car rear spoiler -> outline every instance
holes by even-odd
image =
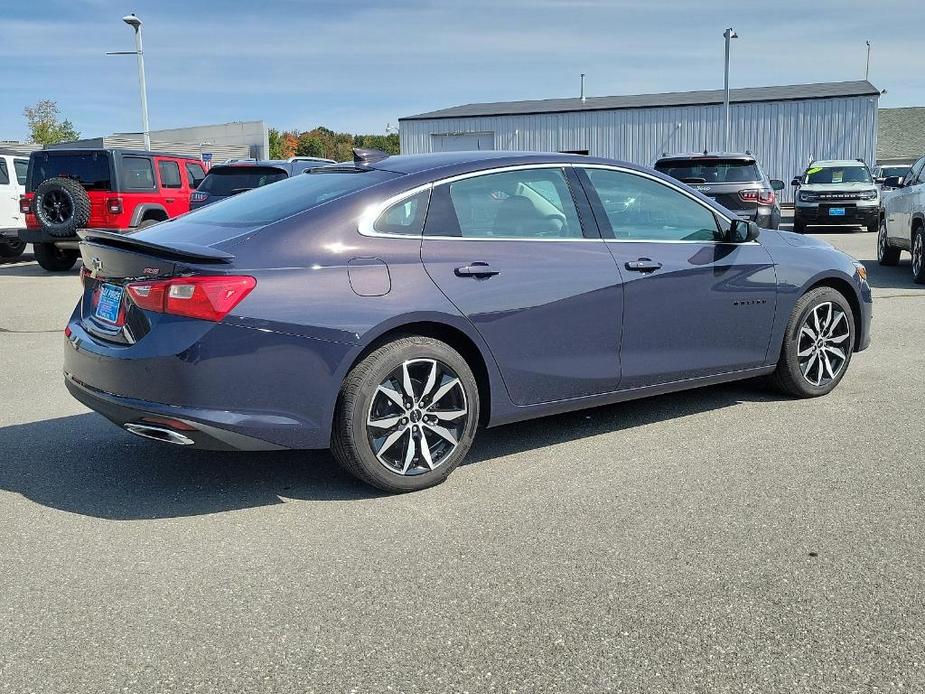
[[[106,245],[130,250],[146,252],[167,259],[206,262],[231,262],[235,256],[229,253],[211,247],[182,242],[173,242],[168,246],[137,238],[133,235],[97,229],[82,229],[77,232],[81,241]]]

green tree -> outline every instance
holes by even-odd
[[[44,145],[52,144],[79,139],[80,134],[69,120],[59,121],[59,110],[56,101],[44,99],[34,105],[25,107],[23,113],[27,121],[30,131],[30,138],[32,142]]]
[[[271,128],[268,130],[269,156],[270,159],[285,159],[284,152],[284,143],[282,135],[276,128]]]
[[[312,131],[300,133],[296,150],[296,156],[318,157],[325,158],[325,149],[324,142]]]

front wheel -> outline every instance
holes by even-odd
[[[920,228],[914,234],[912,246],[912,270],[914,282],[918,284],[925,284],[925,230]]]
[[[806,234],[806,227],[805,223],[799,220],[795,219],[793,225],[793,232],[799,234]]]
[[[445,342],[420,336],[409,336],[394,340],[373,351],[353,368],[345,380],[338,399],[332,436],[332,451],[339,464],[353,475],[373,486],[389,492],[415,491],[441,483],[459,465],[471,446],[479,420],[479,393],[473,372],[463,357]]]
[[[878,232],[877,255],[878,263],[883,266],[894,266],[898,264],[900,257],[900,249],[891,246],[888,239],[886,224],[885,219],[881,219]]]
[[[16,240],[16,241],[0,242],[0,258],[15,258],[19,256],[24,252],[27,243]]]
[[[819,287],[810,291],[799,300],[794,308],[787,326],[777,368],[772,378],[779,389],[788,394],[801,398],[818,397],[829,393],[838,385],[848,368],[853,353],[855,323],[852,309],[846,298],[838,291],[829,287]]]
[[[44,269],[48,271],[58,272],[70,270],[76,262],[79,256],[79,251],[72,249],[60,249],[52,243],[35,243],[33,246],[35,258],[40,266]]]

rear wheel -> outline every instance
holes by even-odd
[[[332,451],[339,464],[356,477],[378,488],[391,492],[408,492],[439,484],[459,465],[471,446],[479,418],[479,395],[474,375],[463,357],[449,345],[431,338],[410,335],[386,344],[371,353],[353,368],[345,380],[337,403],[332,439]]]
[[[883,266],[894,266],[898,264],[900,257],[901,250],[894,247],[889,244],[885,219],[881,219],[880,222],[878,234],[877,256],[879,264]]]
[[[852,355],[854,342],[854,318],[852,309],[846,298],[838,291],[829,287],[819,287],[810,291],[797,302],[788,323],[777,368],[772,378],[780,389],[788,394],[801,398],[817,397],[832,392],[847,371]]]
[[[33,246],[35,257],[39,265],[45,270],[58,272],[70,270],[76,262],[79,256],[79,251],[72,249],[62,249],[58,248],[52,243],[35,243]]]
[[[925,231],[920,227],[913,232],[912,255],[912,271],[914,281],[918,284],[925,284]]]
[[[14,241],[4,242],[0,241],[0,258],[14,258],[20,256],[25,251],[26,243],[18,240]]]

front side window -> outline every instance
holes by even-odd
[[[925,169],[925,157],[921,157],[911,168],[903,180],[903,185],[906,186],[912,185],[916,180],[921,172]]]
[[[806,171],[805,184],[830,184],[853,183],[868,183],[872,182],[870,174],[866,166],[857,165],[859,166],[823,167],[816,167],[812,166]]]
[[[165,188],[181,188],[182,184],[179,167],[177,163],[173,161],[163,160],[158,162],[158,170],[161,186]]]
[[[448,192],[458,225],[459,235],[465,238],[577,239],[583,237],[580,221],[564,171],[558,167],[520,170],[475,176],[450,183]]]
[[[155,187],[153,170],[150,159],[139,157],[122,157],[122,165],[124,188],[129,190],[134,189],[152,189]]]
[[[680,192],[660,182],[634,174],[606,169],[588,168],[586,172],[616,239],[648,241],[697,241],[710,242],[722,240],[713,212],[703,205]]]
[[[27,178],[28,164],[28,160],[24,159],[14,159],[14,166],[17,180],[20,186],[25,186]]]
[[[198,188],[199,185],[205,177],[205,172],[202,166],[196,163],[191,163],[189,162],[185,164],[190,188]]]
[[[10,181],[9,175],[6,162],[2,159],[0,159],[0,185],[9,185]]]
[[[430,194],[431,190],[427,189],[394,204],[381,213],[373,226],[374,232],[407,235],[418,235],[422,234]]]

